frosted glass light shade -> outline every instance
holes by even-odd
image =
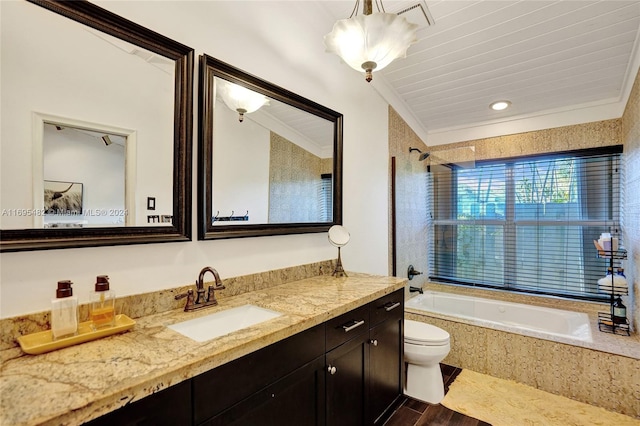
[[[243,122],[244,114],[254,112],[263,106],[269,104],[269,99],[263,95],[246,88],[230,82],[219,80],[222,83],[220,89],[220,94],[224,102],[230,109],[239,113],[239,121]]]
[[[327,52],[334,53],[341,57],[352,68],[359,71],[367,71],[367,82],[372,80],[371,72],[375,70],[381,70],[398,57],[405,57],[408,47],[417,40],[416,33],[418,25],[410,23],[403,17],[389,13],[373,13],[368,15],[358,15],[354,17],[337,21],[334,25],[332,32],[324,36],[324,41]]]

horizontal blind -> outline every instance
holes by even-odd
[[[430,179],[431,227],[430,276],[432,280],[594,300],[607,297],[598,291],[597,280],[607,273],[607,261],[597,257],[593,242],[603,231],[620,235],[621,207],[621,154],[617,152],[580,151],[572,153],[513,159],[501,162],[479,163],[473,168],[458,168],[454,166],[431,166]]]
[[[320,217],[319,222],[330,222],[334,219],[332,218],[333,214],[333,186],[332,174],[322,174],[319,183],[318,191],[318,195],[320,202]]]

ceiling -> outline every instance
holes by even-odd
[[[401,15],[420,25],[417,34],[418,41],[409,47],[406,58],[396,60],[385,69],[375,72],[372,84],[389,103],[405,118],[420,137],[430,145],[466,140],[467,133],[484,137],[620,117],[638,70],[640,44],[640,1],[593,0],[552,1],[532,0],[514,1],[510,0],[490,1],[427,0],[389,1],[383,1],[386,12],[396,12],[412,6],[417,7]],[[356,1],[328,1],[323,3],[329,15],[336,20],[349,17]],[[498,113],[488,108],[491,102],[504,99],[511,101],[513,106]],[[433,25],[429,25],[422,10],[433,18]]]

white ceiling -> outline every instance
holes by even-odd
[[[485,137],[619,117],[622,113],[638,69],[640,34],[640,0],[566,0],[556,1],[526,0],[518,1],[508,0],[490,1],[426,0],[426,6],[435,22],[431,27],[420,13],[410,12],[404,15],[419,24],[418,41],[410,47],[406,58],[396,60],[386,68],[374,73],[373,85],[429,145],[465,140],[470,135]],[[323,5],[333,20],[348,18],[356,1],[326,1]],[[388,12],[419,4],[421,0],[407,1],[383,1]],[[489,103],[501,99],[511,100],[513,107],[501,112],[490,110]]]

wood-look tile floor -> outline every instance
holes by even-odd
[[[408,397],[406,397],[399,407],[387,421],[383,426],[487,426],[491,426],[490,424],[482,421],[451,410],[439,404],[431,404]],[[441,368],[443,376],[445,394],[447,393],[450,385],[461,371],[461,369],[443,364],[441,364]]]

